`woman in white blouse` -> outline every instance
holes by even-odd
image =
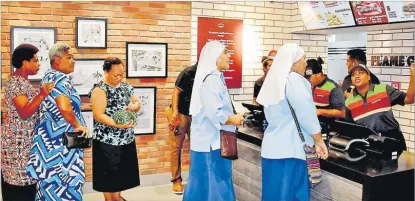
[[[229,69],[229,60],[230,56],[224,45],[217,41],[212,41],[206,43],[202,50],[197,71],[194,82],[190,107],[190,113],[192,116],[190,144],[190,163],[189,180],[183,197],[183,201],[232,201],[236,200],[232,180],[232,162],[227,159],[221,158],[220,149],[220,130],[235,131],[237,126],[243,121],[242,115],[234,114],[232,107],[232,103],[224,79],[223,72]]]
[[[262,160],[262,200],[309,200],[310,198],[307,167],[305,153],[303,149],[304,144],[301,140],[288,104],[287,98],[293,107],[304,135],[305,143],[310,146],[315,145],[318,156],[324,159],[328,157],[327,149],[322,139],[321,130],[318,119],[316,115],[316,108],[313,102],[310,83],[303,77],[307,63],[305,59],[304,50],[295,43],[284,44],[278,51],[258,96],[257,102],[264,106],[264,111],[269,124],[264,133],[261,152]]]

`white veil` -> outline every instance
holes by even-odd
[[[206,43],[201,52],[199,60],[196,74],[193,87],[192,92],[190,107],[190,114],[193,116],[197,115],[200,111],[202,106],[200,99],[200,88],[202,84],[205,77],[217,69],[216,62],[218,57],[221,55],[225,48],[223,44],[218,41],[214,40]]]
[[[273,104],[277,104],[285,98],[285,87],[289,73],[294,63],[300,60],[304,55],[304,51],[298,44],[294,43],[288,43],[279,48],[268,73],[266,77],[256,101],[265,107]]]

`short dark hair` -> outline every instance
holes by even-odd
[[[364,51],[360,49],[352,49],[347,52],[347,55],[351,57],[349,58],[359,61],[360,64],[366,65],[367,63],[366,55],[365,51]]]
[[[12,65],[17,69],[21,68],[23,64],[23,61],[27,61],[29,62],[39,50],[38,48],[33,45],[29,44],[21,44],[13,51],[12,58]]]
[[[121,60],[119,58],[115,57],[107,57],[104,62],[103,66],[103,70],[108,72],[109,71],[110,71],[113,64],[123,64]]]
[[[322,64],[324,63],[324,62],[321,57],[316,58],[318,59],[308,59],[307,62],[307,69],[311,69],[312,70],[312,74],[315,74],[323,72]]]
[[[268,66],[269,62],[273,61],[274,60],[266,56],[263,56],[261,60],[263,67],[264,68]]]

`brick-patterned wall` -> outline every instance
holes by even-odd
[[[381,56],[379,55],[404,56],[415,56],[415,49],[414,45],[415,33],[414,29],[398,29],[396,30],[389,30],[369,32],[368,37],[367,49],[368,65],[371,66],[371,62],[370,60],[372,55]],[[414,131],[415,127],[414,122],[415,110],[415,105],[398,106],[394,106],[394,114],[399,123],[400,123],[401,129],[404,134],[409,151],[414,152]],[[409,67],[373,66],[369,68],[382,82],[390,84],[391,81],[397,81],[401,83],[401,90],[405,91],[409,88],[410,72]]]
[[[195,63],[197,59],[197,21],[198,17],[211,17],[233,19],[242,19],[244,24],[243,43],[243,66],[242,73],[243,79],[242,88],[229,90],[234,100],[242,102],[251,103],[252,101],[254,82],[263,75],[262,66],[260,61],[262,56],[267,55],[269,50],[273,49],[277,49],[286,43],[293,42],[298,43],[306,52],[307,58],[314,58],[320,55],[323,59],[327,58],[327,36],[292,34],[292,31],[298,31],[298,27],[303,27],[301,16],[295,11],[297,10],[296,3],[288,2],[277,2],[273,3],[269,2],[192,2],[192,30],[191,34],[192,42],[192,63]],[[301,20],[301,24],[297,23]]]
[[[176,77],[181,70],[190,65],[191,45],[190,31],[191,13],[191,2],[87,2],[81,1],[74,2],[1,2],[1,19],[2,30],[1,34],[2,54],[2,84],[10,75],[10,26],[57,27],[57,41],[65,42],[75,49],[75,17],[108,18],[108,48],[99,50],[87,49],[78,49],[74,58],[104,58],[110,55],[120,57],[125,64],[125,42],[168,42],[168,65],[169,77],[165,79],[130,79],[126,81],[135,86],[157,86],[157,118],[156,135],[136,137],[136,142],[140,167],[140,174],[149,174],[169,172],[170,168],[167,141],[168,134],[165,107],[170,104],[172,91]],[[87,180],[90,181],[92,176],[91,150],[86,150],[85,160]],[[183,160],[184,165],[183,170],[188,170],[189,158],[189,144],[186,139]]]

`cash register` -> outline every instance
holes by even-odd
[[[358,161],[366,157],[375,159],[394,160],[398,159],[398,154],[399,140],[392,138],[383,136],[380,134],[365,126],[338,120],[334,120],[336,121],[332,125],[330,138],[328,141],[328,145],[330,156],[336,158],[342,158],[351,161]]]
[[[244,115],[245,120],[244,122],[244,126],[250,127],[254,127],[258,128],[263,131],[266,129],[267,125],[268,125],[265,117],[264,110],[263,106],[259,105],[248,104],[246,103],[242,103],[242,107],[243,106],[249,110],[249,112],[248,113]]]

